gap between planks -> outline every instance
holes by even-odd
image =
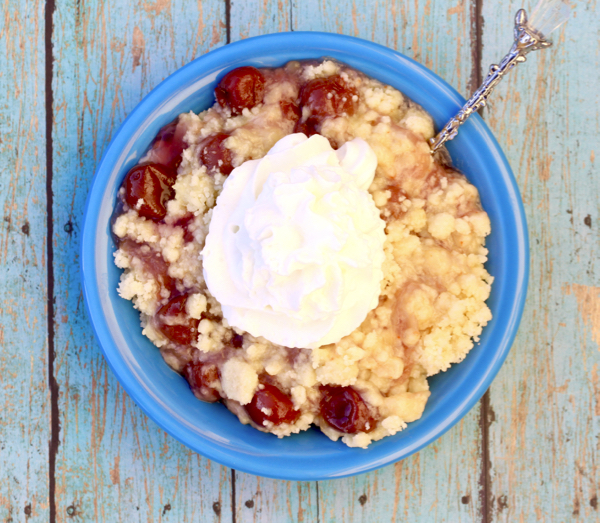
[[[54,95],[52,86],[54,58],[52,46],[53,30],[53,18],[55,10],[55,0],[46,0],[44,16],[45,32],[44,36],[45,72],[45,86],[46,176],[47,235],[46,239],[47,261],[47,320],[48,380],[50,396],[50,420],[51,430],[48,453],[48,487],[49,515],[50,523],[55,523],[56,517],[55,482],[56,459],[59,443],[59,435],[60,431],[58,403],[59,389],[54,370],[56,352],[54,342],[55,333],[54,324],[55,311],[54,302],[53,239],[53,192],[52,188],[53,170],[53,143],[52,139],[53,121]]]
[[[225,16],[226,36],[226,44],[231,43],[231,0],[224,0],[225,4]],[[235,523],[235,515],[234,517],[234,523]]]
[[[490,460],[489,449],[489,418],[491,410],[489,388],[480,400],[480,410],[479,423],[481,443],[481,458],[479,485],[479,493],[481,516],[482,523],[491,523],[492,519],[491,509],[492,505],[490,500],[491,490]],[[471,7],[471,49],[472,71],[470,81],[470,90],[472,94],[480,86],[483,80],[482,67],[483,41],[483,0],[473,0]],[[483,109],[478,112],[483,117]]]
[[[236,511],[236,470],[232,468],[231,471],[231,505],[232,523],[236,523],[237,516]],[[225,15],[226,37],[226,44],[231,44],[231,0],[224,0],[225,6]]]

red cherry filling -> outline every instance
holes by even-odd
[[[188,226],[194,218],[194,214],[190,213],[189,213],[180,218],[172,225],[176,226],[180,226],[184,228]]]
[[[356,89],[345,81],[340,75],[334,75],[326,78],[317,78],[309,81],[301,90],[300,98],[302,107],[307,107],[311,110],[311,115],[323,117],[334,116],[338,116],[344,113],[350,115],[354,114],[357,104],[354,98],[357,94]]]
[[[230,174],[233,169],[232,162],[233,158],[230,150],[226,148],[223,142],[230,136],[222,132],[208,137],[200,143],[199,158],[201,164],[206,166],[208,171],[219,171],[225,175]]]
[[[165,126],[159,131],[152,145],[152,157],[155,162],[172,168],[176,171],[181,161],[181,155],[186,146],[184,138],[187,128],[183,125],[178,125],[177,120]]]
[[[174,223],[174,226],[181,226],[184,230],[184,243],[188,243],[194,240],[193,232],[189,230],[188,226],[194,220],[194,215],[190,213],[179,219]]]
[[[232,347],[238,349],[243,347],[243,339],[244,341],[243,335],[238,334],[234,332],[230,341]]]
[[[322,395],[320,405],[321,415],[327,423],[339,431],[348,434],[354,434],[358,432],[371,432],[375,427],[375,420],[371,415],[367,406],[363,399],[355,389],[349,386],[344,387],[327,385],[320,388]]]
[[[300,412],[295,410],[291,398],[275,386],[264,383],[262,389],[257,390],[254,395],[250,404],[246,405],[246,410],[251,419],[259,426],[264,426],[264,422],[268,421],[276,425],[284,423],[293,423],[299,418]]]
[[[119,243],[119,248],[130,254],[130,256],[138,258],[142,262],[144,269],[154,275],[164,288],[171,292],[175,289],[175,282],[168,274],[168,264],[164,259],[161,254],[154,251],[146,244],[140,244],[128,239]]]
[[[183,371],[183,375],[189,384],[196,397],[204,401],[211,402],[215,402],[222,398],[219,392],[213,385],[219,380],[218,368],[213,364],[205,364],[198,362],[190,362],[185,367]]]
[[[305,122],[297,121],[294,129],[294,133],[304,133],[308,137],[319,133],[320,123],[321,125],[321,119],[314,117],[309,117]]]
[[[256,105],[262,102],[265,88],[265,80],[263,75],[258,69],[248,66],[244,66],[231,71],[224,76],[215,90],[215,94],[218,102],[222,107],[229,107],[233,115],[241,114],[244,108],[250,109]]]
[[[155,221],[160,221],[166,216],[166,203],[172,198],[174,193],[172,187],[175,182],[176,176],[176,172],[172,169],[163,165],[152,163],[138,165],[130,170],[127,175],[125,181],[125,200],[130,207],[137,210],[139,215]],[[140,200],[142,200],[141,204],[137,207]]]
[[[187,295],[180,295],[172,299],[159,310],[156,316],[158,329],[170,340],[181,345],[189,345],[197,338],[199,320],[189,317],[186,312],[185,307],[187,299]]]
[[[279,102],[283,118],[292,121],[297,122],[301,116],[301,112],[300,108],[296,103],[289,101],[283,100]]]

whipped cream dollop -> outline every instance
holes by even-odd
[[[283,346],[305,348],[314,348],[340,340],[358,327],[378,302],[384,257],[385,225],[367,189],[373,180],[377,162],[375,154],[366,142],[357,138],[333,151],[327,139],[319,135],[291,134],[277,142],[264,158],[246,162],[232,172],[226,181],[214,209],[202,255],[204,275],[209,290],[222,306],[223,314],[229,324]]]

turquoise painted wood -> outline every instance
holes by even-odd
[[[469,82],[473,71],[471,38],[475,0],[459,0],[450,2],[402,0],[354,0],[350,2],[335,0],[309,0],[294,3],[293,16],[293,29],[335,32],[367,39],[399,51],[433,70],[461,92],[468,91]]]
[[[21,0],[0,8],[0,160],[0,342],[0,521],[47,521],[49,509],[48,496],[48,478],[49,402],[47,371],[47,325],[46,192],[44,28],[44,2]]]
[[[531,274],[527,304],[520,334],[506,363],[491,388],[491,403],[494,413],[490,427],[491,499],[493,521],[600,522],[599,494],[600,470],[600,325],[599,206],[598,133],[600,122],[600,51],[599,6],[596,1],[576,3],[574,17],[555,35],[556,47],[530,57],[495,94],[486,116],[510,160],[522,190],[531,238]],[[497,60],[510,43],[511,19],[520,2],[484,2],[483,64]]]
[[[455,522],[481,521],[481,501],[479,495],[479,485],[481,461],[478,426],[479,409],[473,409],[460,423],[441,438],[417,454],[394,465],[366,474],[344,479],[319,482],[319,505],[320,521],[330,523],[343,522],[386,523],[390,521]]]
[[[56,468],[56,521],[91,521],[132,522],[161,521],[168,522],[227,521],[231,519],[231,470],[202,458],[168,436],[144,415],[123,391],[110,371],[96,343],[84,310],[77,267],[79,234],[85,199],[97,163],[113,132],[143,96],[169,74],[202,53],[225,43],[224,4],[220,1],[204,1],[197,4],[183,1],[163,2],[80,2],[56,1],[54,20],[54,120],[53,133],[54,155],[54,263],[56,323],[56,374],[59,385],[60,437]]]
[[[230,0],[230,34],[232,42],[242,39],[263,34],[278,32],[289,31],[293,29],[292,22],[292,18],[294,10],[292,6],[292,0]]]
[[[511,41],[513,13],[521,6],[519,2],[407,0],[196,0],[54,0],[53,22],[52,133],[53,248],[54,314],[54,377],[58,383],[59,441],[52,494],[48,450],[52,419],[48,367],[46,175],[44,1],[5,0],[0,21],[0,201],[4,218],[0,225],[0,521],[50,521],[51,495],[58,521],[390,522],[600,521],[598,498],[600,418],[600,283],[596,265],[600,245],[597,160],[600,113],[598,96],[600,44],[597,1],[581,2],[554,49],[530,57],[498,89],[484,115],[506,151],[522,189],[532,240],[532,276],[524,320],[515,346],[490,391],[488,417],[479,406],[441,439],[411,458],[375,472],[341,480],[317,482],[288,482],[264,479],[226,469],[189,451],[150,422],[119,386],[105,364],[84,313],[77,271],[78,234],[87,190],[97,162],[112,133],[138,101],[163,78],[194,57],[230,41],[281,30],[324,30],[360,36],[394,48],[426,64],[466,95],[476,78],[504,54]],[[482,27],[482,48],[473,36]]]

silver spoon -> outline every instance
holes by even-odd
[[[489,96],[495,87],[505,75],[509,71],[517,64],[526,61],[526,56],[529,52],[549,47],[553,44],[548,38],[549,34],[555,30],[568,19],[571,9],[565,0],[540,0],[529,22],[525,9],[521,9],[516,13],[514,33],[515,40],[509,52],[502,60],[499,65],[495,64],[491,65],[487,76],[481,85],[458,113],[444,127],[437,135],[429,140],[432,154],[436,154],[442,163],[448,163],[448,155],[446,151],[440,149],[446,141],[452,140],[458,134],[458,128],[472,114],[486,105]]]

